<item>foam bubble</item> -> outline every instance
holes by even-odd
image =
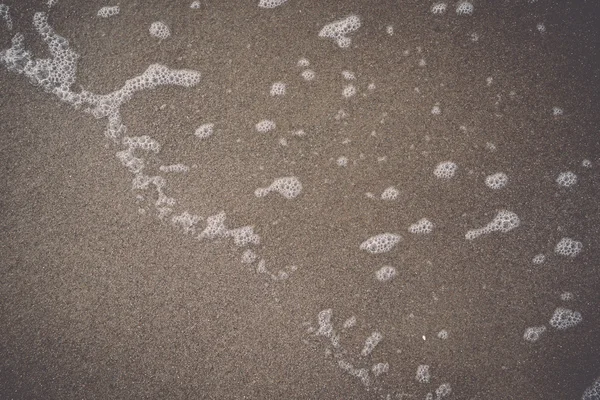
[[[555,310],[553,315],[550,321],[550,325],[556,329],[561,330],[565,330],[573,327],[577,325],[583,321],[582,317],[580,313],[563,307],[560,307]]]
[[[272,184],[268,187],[264,188],[258,188],[255,192],[256,197],[263,197],[270,193],[270,192],[275,191],[287,199],[292,199],[296,197],[301,193],[302,189],[302,185],[300,181],[297,177],[292,176],[290,177],[286,177],[275,179]]]
[[[350,46],[352,40],[347,35],[357,30],[362,25],[359,17],[355,15],[351,15],[347,17],[333,22],[324,26],[319,33],[318,37],[326,38],[330,38],[336,41],[337,45],[341,48],[346,48]]]
[[[438,164],[434,170],[434,174],[437,178],[442,179],[451,179],[455,174],[458,168],[458,167],[454,162],[450,161],[446,161]]]
[[[503,188],[507,184],[508,180],[508,176],[504,173],[500,172],[487,176],[485,179],[485,184],[490,188],[496,190]]]
[[[108,18],[115,15],[118,15],[120,11],[120,7],[118,5],[116,6],[107,6],[100,8],[98,12],[97,11],[97,16],[103,18]]]
[[[308,70],[304,70],[301,74],[302,78],[307,81],[310,81],[314,80],[315,76],[316,76],[314,71],[310,69],[306,69]]]
[[[592,166],[592,162],[588,159],[584,159],[581,164],[583,167],[587,168],[591,168]]]
[[[583,394],[581,400],[599,400],[600,398],[600,377],[598,377],[593,383],[590,387],[586,388],[586,389]]]
[[[472,240],[482,235],[491,233],[496,231],[505,233],[516,228],[520,225],[520,220],[518,216],[513,212],[506,210],[500,210],[496,215],[492,221],[482,228],[470,230],[466,233],[465,238],[468,240]]]
[[[190,4],[190,8],[193,9],[198,9],[202,6],[201,5],[200,1],[196,0],[194,1]]]
[[[386,28],[386,33],[391,36],[392,34],[393,36],[394,30],[394,29],[392,25],[388,25]]]
[[[433,4],[430,10],[432,14],[439,15],[443,14],[446,12],[447,8],[447,4],[443,2],[437,2]]]
[[[355,75],[351,71],[345,70],[341,72],[344,79],[349,80],[354,80],[356,79]]]
[[[577,256],[583,248],[583,243],[570,238],[565,237],[560,240],[555,247],[555,252],[556,254],[572,258]]]
[[[440,106],[436,105],[432,107],[431,114],[434,115],[439,115],[441,114],[441,110]],[[423,60],[422,59],[423,63],[420,62],[420,66],[425,66],[425,61]]]
[[[556,117],[558,116],[562,116],[564,113],[563,109],[559,107],[556,106],[552,108],[552,115]]]
[[[265,119],[260,121],[255,125],[256,132],[257,131],[263,133],[270,131],[276,128],[276,123],[270,120]]]
[[[421,383],[429,383],[431,377],[430,370],[429,371],[430,367],[429,365],[419,365],[417,369],[416,376],[416,380]]]
[[[377,254],[387,252],[391,250],[402,239],[400,235],[395,234],[391,233],[384,233],[369,238],[360,245],[360,249],[368,252],[372,254]]]
[[[438,332],[437,337],[440,339],[444,340],[448,339],[449,335],[448,331],[444,329],[442,329],[442,330]]]
[[[258,256],[252,249],[246,249],[243,253],[241,258],[241,262],[244,264],[248,264],[248,265],[253,263],[257,260]]]
[[[199,222],[201,218],[197,215],[192,215],[186,211],[181,214],[171,218],[172,225],[178,226],[182,228],[185,234],[195,234],[195,225]]]
[[[361,356],[365,357],[371,354],[372,352],[379,343],[383,338],[382,334],[378,332],[372,332],[372,334],[366,339],[362,350],[361,351]]]
[[[470,15],[474,12],[474,8],[473,4],[467,1],[462,1],[457,4],[456,10],[456,14],[459,15]]]
[[[163,40],[169,37],[170,37],[171,33],[169,28],[164,22],[160,21],[156,21],[151,24],[149,30],[150,35],[157,38],[161,40]]]
[[[396,276],[397,272],[395,268],[391,266],[384,266],[377,270],[375,274],[378,281],[384,282],[388,281],[392,279]]]
[[[197,128],[195,132],[194,131],[195,136],[201,139],[205,139],[213,135],[214,131],[214,123],[206,123]]]
[[[355,95],[356,93],[356,87],[350,83],[343,88],[342,94],[344,98],[349,98]]]
[[[570,171],[566,171],[568,172],[564,172],[560,173],[556,180],[556,182],[559,186],[568,187],[575,185],[577,182],[577,175]]]
[[[434,226],[432,222],[425,218],[423,218],[411,225],[408,229],[410,233],[419,234],[428,234],[432,232]]]
[[[336,161],[336,164],[341,167],[346,167],[348,163],[348,158],[344,156],[340,156]]]
[[[357,320],[355,316],[353,316],[349,318],[343,323],[343,328],[346,329],[348,329],[355,326],[357,322]]]
[[[435,400],[439,400],[451,394],[451,387],[449,383],[444,383],[437,388],[435,392],[437,399]]]
[[[276,82],[272,84],[270,91],[270,95],[273,96],[281,96],[285,95],[286,91],[286,84],[283,82]]]
[[[563,301],[570,301],[574,299],[574,297],[573,293],[569,292],[564,292],[560,295],[560,299]]]
[[[389,364],[387,363],[376,363],[378,364],[373,365],[371,369],[372,372],[375,377],[377,377],[389,371]]]
[[[13,26],[12,18],[11,17],[9,11],[9,6],[5,4],[0,4],[0,19],[4,19],[7,29],[12,30]]]
[[[545,255],[540,253],[540,254],[535,255],[532,260],[532,263],[537,265],[541,264],[545,262],[546,257]]]
[[[539,326],[537,327],[530,327],[526,329],[523,336],[524,340],[531,342],[536,342],[546,330],[546,326]]]
[[[383,200],[390,201],[395,200],[398,198],[399,194],[399,190],[392,186],[390,186],[383,191],[381,195],[381,199]]]
[[[277,7],[283,4],[289,0],[260,0],[258,6],[258,7],[263,8],[265,8],[269,9]]]
[[[298,60],[297,65],[299,67],[306,67],[310,66],[310,64],[309,60],[305,58],[302,58]]]

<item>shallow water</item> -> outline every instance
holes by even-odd
[[[259,7],[269,2],[201,1],[196,9],[188,2],[153,1],[119,3],[119,13],[104,18],[96,14],[105,4],[59,0],[49,8],[45,1],[6,1],[0,12],[0,51],[11,48],[11,40],[20,32],[28,55],[0,52],[1,214],[0,398],[70,398],[428,399],[600,399],[599,231],[598,44],[600,6],[594,2],[473,2],[472,14],[457,15],[458,4],[448,3],[444,14],[432,13],[434,3],[381,1],[316,2],[289,0],[272,8]],[[54,76],[43,59],[66,72],[51,82],[31,85],[32,76]],[[69,41],[53,49],[57,36],[40,39],[50,28]],[[62,58],[77,53],[75,76]],[[163,22],[165,29],[152,36],[154,22]],[[335,34],[349,16],[354,26]],[[97,97],[118,91],[124,97]]]

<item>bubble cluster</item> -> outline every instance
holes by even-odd
[[[490,188],[496,190],[503,188],[507,184],[508,180],[508,176],[504,173],[500,172],[487,176],[485,179],[485,184]]]
[[[258,188],[255,192],[255,197],[263,197],[273,191],[277,192],[281,195],[287,199],[292,199],[296,197],[301,193],[302,189],[302,185],[300,181],[297,177],[292,176],[288,177],[279,178],[273,181],[271,185],[265,188]]]
[[[551,326],[559,330],[565,330],[573,327],[579,324],[583,320],[580,313],[563,307],[558,307],[554,312],[552,317],[549,322]]]
[[[166,39],[171,36],[171,33],[169,28],[164,22],[160,21],[156,21],[151,24],[149,30],[150,35],[159,39],[162,40]]]
[[[474,12],[474,8],[473,4],[467,1],[460,1],[457,5],[456,10],[456,14],[459,15],[470,15]]]
[[[276,129],[276,125],[274,121],[264,119],[264,120],[259,121],[255,126],[256,131],[263,133]]]
[[[351,328],[355,326],[357,322],[357,320],[355,316],[353,316],[349,318],[343,323],[343,328],[346,329],[347,329]]]
[[[372,334],[366,339],[362,350],[361,351],[361,356],[365,357],[370,355],[375,348],[383,338],[382,334],[378,332],[372,332]]]
[[[583,246],[582,242],[577,241],[571,238],[565,237],[559,241],[555,247],[555,253],[559,255],[573,258],[577,256],[582,250]]]
[[[432,14],[439,15],[443,14],[446,12],[447,8],[447,4],[443,2],[437,2],[433,4],[430,10]]]
[[[394,267],[387,265],[389,266],[384,266],[377,270],[375,274],[377,280],[383,282],[384,282],[388,281],[392,279],[397,275],[397,271]]]
[[[336,161],[336,164],[341,167],[346,167],[348,163],[348,158],[344,156],[340,156]]]
[[[343,72],[342,70],[342,75],[345,80],[355,80],[356,78],[354,73],[350,71],[346,70],[344,70]]]
[[[448,339],[449,335],[448,331],[444,329],[442,329],[442,330],[438,332],[437,337],[440,339],[444,340]]]
[[[434,170],[434,174],[437,178],[442,179],[451,179],[455,174],[458,168],[458,166],[453,162],[449,161],[445,161],[438,164]]]
[[[189,167],[183,164],[173,164],[168,166],[162,165],[158,169],[162,172],[167,172],[167,173],[171,172],[180,173],[184,173],[189,171]]]
[[[561,292],[560,299],[563,301],[570,301],[574,299],[574,297],[573,293],[569,292],[563,292],[562,294]]]
[[[383,200],[390,201],[395,200],[398,198],[399,194],[399,190],[392,186],[390,186],[383,191],[381,195],[381,199]]]
[[[272,84],[270,91],[270,95],[273,96],[281,96],[285,95],[286,91],[286,84],[283,82],[276,82]]]
[[[496,215],[492,221],[482,228],[470,230],[466,233],[465,238],[468,240],[472,240],[482,235],[497,231],[505,233],[516,228],[520,225],[520,220],[518,216],[513,212],[506,210],[500,210]]]
[[[0,4],[0,19],[4,19],[7,29],[12,30],[13,26],[13,24],[9,11],[9,6],[5,4]]]
[[[258,7],[263,8],[265,8],[269,9],[277,7],[283,4],[289,0],[260,0],[258,6]]]
[[[581,400],[600,400],[600,377],[593,382],[593,383],[590,387],[586,388],[586,389],[583,394]]]
[[[194,133],[196,137],[201,138],[199,139],[204,139],[208,138],[213,135],[214,131],[214,123],[206,123],[197,128]]]
[[[374,365],[373,365],[371,369],[371,371],[375,377],[377,377],[389,371],[389,363],[378,363]]]
[[[530,327],[526,329],[523,336],[524,340],[531,342],[536,342],[547,329],[546,326],[539,326],[537,327]]]
[[[537,265],[541,264],[545,262],[546,257],[545,255],[540,253],[540,254],[535,255],[532,260],[532,263],[536,265]]]
[[[451,394],[451,387],[449,383],[444,383],[437,388],[435,392],[437,399],[435,400],[439,400]]]
[[[431,377],[430,370],[429,371],[430,367],[429,365],[419,365],[417,369],[416,376],[416,380],[421,383],[429,383]]]
[[[201,219],[199,216],[190,214],[186,211],[179,215],[171,217],[171,223],[182,228],[185,234],[195,234],[196,231],[195,226]]]
[[[556,182],[559,186],[568,187],[575,185],[577,182],[577,175],[570,171],[566,171],[568,172],[564,172],[560,173],[556,180]]]
[[[552,115],[556,117],[561,116],[565,113],[564,112],[562,108],[556,106],[552,108]]]
[[[408,229],[410,233],[419,234],[428,234],[432,232],[434,226],[432,222],[425,218],[421,219],[415,223],[410,225]]]
[[[585,168],[591,168],[592,166],[592,162],[588,159],[583,159],[581,165]]]
[[[120,11],[120,7],[118,5],[116,6],[105,6],[103,7],[97,12],[97,16],[103,18],[108,18],[115,15],[118,15]]]
[[[356,93],[356,88],[354,85],[350,84],[349,84],[345,86],[342,91],[342,96],[345,98],[349,98],[355,95]]]
[[[350,46],[351,42],[351,38],[347,36],[349,34],[359,29],[361,25],[361,21],[359,17],[355,15],[351,15],[347,17],[333,22],[324,26],[319,33],[318,37],[334,39],[340,48],[346,48]]]
[[[314,80],[316,75],[314,71],[310,69],[305,69],[301,74],[302,78],[307,81],[311,81]]]
[[[360,245],[360,249],[368,252],[372,254],[376,254],[383,253],[390,251],[396,244],[400,242],[401,236],[396,234],[390,233],[384,233],[369,238]]]

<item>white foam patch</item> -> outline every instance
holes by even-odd
[[[377,254],[384,253],[389,251],[396,246],[396,244],[400,242],[401,236],[396,234],[390,233],[383,233],[371,237],[365,241],[360,245],[360,249],[368,252],[372,254]]]
[[[99,9],[98,13],[97,11],[97,16],[103,18],[108,18],[112,16],[118,15],[120,11],[120,7],[118,5],[114,6],[105,6]]]
[[[283,82],[276,82],[272,84],[270,91],[270,95],[273,96],[284,96],[286,93],[286,84]]]
[[[437,15],[441,15],[445,13],[447,9],[447,4],[443,2],[437,2],[432,5],[430,10],[432,14]]]
[[[347,17],[333,22],[324,26],[319,33],[318,37],[333,39],[340,48],[348,48],[351,44],[351,38],[346,36],[359,29],[361,25],[361,19],[356,15],[351,15]]]
[[[297,197],[302,191],[302,185],[300,181],[297,177],[292,176],[275,179],[268,187],[264,188],[258,188],[255,192],[256,197],[263,197],[274,191],[278,193],[287,199],[292,199]]]
[[[399,190],[392,186],[390,186],[383,191],[381,195],[381,199],[387,201],[392,201],[397,199],[399,195]]]
[[[535,327],[530,327],[526,329],[523,336],[524,340],[528,341],[529,342],[535,342],[540,339],[541,335],[547,330],[546,326],[539,326]]]
[[[575,298],[574,297],[573,293],[569,292],[563,292],[562,294],[561,292],[560,299],[563,301],[571,301]]]
[[[460,1],[457,5],[456,10],[456,14],[459,15],[472,15],[474,11],[474,7],[473,4],[467,1]]]
[[[342,95],[344,98],[348,98],[353,97],[356,93],[357,91],[355,86],[351,84],[349,84],[345,86],[342,91]]]
[[[581,400],[599,400],[600,398],[600,377],[598,377],[592,384],[590,387],[586,388],[586,389],[583,394]]]
[[[160,21],[156,21],[151,24],[149,30],[150,35],[159,39],[162,40],[166,39],[171,36],[171,33],[169,28],[164,22]]]
[[[560,307],[555,310],[553,315],[549,322],[552,327],[559,330],[565,330],[573,327],[581,323],[583,319],[581,313],[562,307]]]
[[[502,188],[505,187],[508,182],[508,176],[504,173],[500,172],[487,176],[485,179],[485,183],[490,189],[497,190]]]
[[[384,266],[380,268],[380,269],[376,271],[375,275],[377,280],[381,282],[385,282],[390,280],[394,278],[397,274],[397,272],[395,268],[391,266]]]
[[[505,233],[510,231],[516,228],[520,225],[520,220],[518,216],[513,212],[506,210],[500,210],[496,215],[492,221],[482,228],[470,230],[466,233],[465,238],[468,240],[472,240],[482,235],[488,234],[492,232],[500,232]]]
[[[183,164],[179,163],[178,164],[166,165],[168,166],[162,165],[158,168],[162,172],[173,173],[171,172],[178,173],[185,173],[189,171],[189,167]]]
[[[198,127],[194,133],[196,137],[200,138],[201,139],[206,139],[212,136],[214,132],[214,123],[207,123]]]
[[[440,339],[444,340],[448,339],[449,335],[448,331],[444,329],[442,329],[442,330],[438,332],[437,337]]]
[[[555,247],[555,253],[562,256],[574,258],[582,251],[583,247],[582,242],[577,241],[571,238],[565,237],[559,241]]]
[[[431,376],[430,370],[430,366],[428,365],[419,365],[417,369],[416,376],[416,380],[421,383],[429,383]]]
[[[383,338],[382,334],[378,332],[372,332],[372,334],[366,339],[362,350],[361,351],[361,356],[365,357],[370,355]]]
[[[316,75],[314,71],[310,69],[305,69],[301,74],[302,78],[307,81],[311,81],[315,79]]]
[[[435,400],[439,400],[450,395],[452,391],[451,386],[449,383],[445,383],[441,385],[436,389],[435,393],[437,397],[437,399]]]
[[[408,229],[410,233],[417,234],[428,234],[432,232],[434,226],[432,222],[425,218],[423,218],[411,225]]]
[[[450,179],[455,176],[456,172],[458,168],[457,164],[451,161],[446,161],[438,164],[435,168],[433,173],[437,178],[442,179]]]
[[[260,0],[258,4],[258,7],[262,8],[271,9],[279,6],[287,2],[289,0]]]
[[[0,19],[3,19],[8,30],[12,30],[13,26],[12,18],[11,18],[9,10],[10,10],[9,6],[5,4],[0,4]]]
[[[197,0],[194,1],[190,4],[190,8],[193,9],[200,9],[201,7],[201,2]]]
[[[255,126],[256,131],[259,132],[264,133],[275,129],[276,125],[274,121],[265,119],[260,121],[259,121]]]
[[[536,265],[539,265],[545,262],[546,257],[545,255],[540,253],[540,254],[535,255],[532,260],[532,263]]]
[[[577,182],[577,175],[570,171],[566,171],[568,172],[563,172],[559,174],[556,180],[556,183],[560,186],[565,187],[569,187],[575,185]]]

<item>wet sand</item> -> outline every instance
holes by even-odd
[[[458,17],[451,3],[445,16],[432,16],[429,3],[380,1],[315,2],[292,0],[272,10],[258,9],[257,2],[203,2],[200,10],[190,10],[188,2],[150,1],[121,3],[121,14],[104,20],[95,16],[102,4],[60,0],[49,12],[49,22],[80,56],[76,85],[101,94],[112,92],[154,63],[200,71],[201,82],[193,88],[170,86],[138,93],[120,109],[129,136],[149,135],[163,145],[152,166],[182,163],[191,167],[188,173],[168,175],[168,192],[184,208],[205,218],[224,210],[232,226],[253,225],[261,237],[260,253],[274,269],[293,264],[299,268],[286,281],[271,281],[240,262],[240,251],[229,241],[201,242],[157,217],[152,209],[141,215],[131,184],[132,176],[114,156],[121,149],[103,135],[105,124],[31,85],[26,78],[0,67],[0,300],[0,399],[204,398],[209,399],[316,399],[423,398],[445,382],[452,386],[452,399],[578,399],[600,374],[599,167],[598,115],[600,6],[593,2],[476,3],[473,16]],[[353,315],[359,323],[341,337],[347,352],[358,355],[366,337],[377,330],[385,337],[369,358],[356,358],[358,364],[389,363],[389,371],[368,388],[336,366],[336,358],[325,355],[329,341],[306,330],[317,326],[317,313],[331,307],[336,327]],[[37,57],[50,56],[31,25],[34,12],[49,10],[43,2],[9,2],[14,30],[0,29],[0,49],[8,48],[13,34],[20,31]],[[554,310],[562,306],[581,312],[584,322],[564,332],[551,328],[534,344],[522,339],[526,327],[548,324]],[[325,24],[350,14],[360,15],[363,21],[348,50],[316,35]],[[517,213],[522,223],[516,230],[466,241],[464,232],[487,224],[504,207]],[[304,191],[292,201],[274,194],[258,199],[253,192],[281,176],[299,176]],[[381,232],[399,232],[404,239],[389,253],[372,255],[358,249],[362,241]],[[564,236],[583,241],[583,252],[573,260],[553,254],[554,245]],[[460,166],[456,178],[442,182],[431,173],[439,161],[454,160]],[[508,187],[494,192],[483,184],[486,175],[500,171],[510,176]],[[344,69],[355,72],[358,95],[345,100],[341,95]],[[149,24],[162,19],[171,29],[172,37],[160,42],[148,34]],[[424,216],[436,223],[431,235],[411,235],[406,228]],[[567,169],[576,173],[579,181],[574,188],[559,188],[555,177]],[[391,282],[377,282],[373,273],[383,265],[393,265],[399,273]],[[401,190],[397,202],[368,198],[365,193],[379,194],[391,184]],[[304,82],[296,62],[306,56],[317,75],[314,81]],[[215,122],[215,135],[201,142],[192,132],[205,122]],[[431,365],[432,378],[428,385],[415,381],[415,372],[420,364]],[[262,119],[274,119],[277,130],[258,134],[253,126]],[[268,94],[275,81],[287,82],[287,95],[276,99]],[[531,264],[537,253],[548,255],[544,265]],[[335,164],[340,155],[350,159],[346,168]],[[560,301],[562,292],[573,292],[574,301]],[[435,337],[442,328],[450,332],[447,341]],[[302,139],[288,133],[300,129],[308,133]],[[541,20],[548,30],[543,34],[535,29]],[[564,109],[564,115],[552,116],[554,106]],[[335,120],[341,108],[349,117]],[[592,168],[581,167],[584,159],[592,161]],[[442,115],[430,114],[437,103]]]

